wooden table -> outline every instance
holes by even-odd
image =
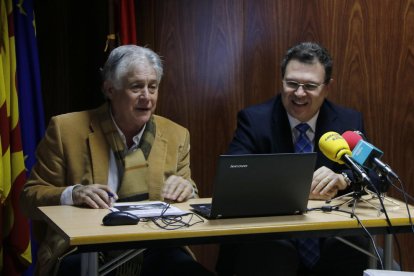
[[[203,222],[190,227],[176,230],[167,230],[161,229],[151,222],[141,222],[137,225],[119,226],[102,226],[102,218],[110,211],[103,209],[91,209],[68,206],[49,206],[40,208],[46,221],[67,240],[71,246],[76,246],[80,252],[91,252],[115,249],[129,249],[156,246],[168,246],[241,241],[290,238],[295,237],[311,237],[358,235],[364,234],[356,219],[345,213],[314,211],[301,215],[209,220]],[[371,206],[362,202],[357,205],[355,212],[365,227],[373,234],[386,234],[385,249],[385,264],[387,269],[391,269],[392,257],[392,236],[388,231],[384,214],[380,214]],[[392,224],[394,233],[412,232],[404,203],[396,201],[399,207],[385,200],[385,205]],[[90,254],[85,257],[89,263],[86,270],[85,260],[82,265],[85,273],[89,275],[96,275],[97,271],[96,255]],[[189,204],[210,202],[212,199],[205,198],[203,199],[193,199],[188,202],[174,205],[181,209],[190,210]],[[308,208],[318,207],[325,205],[323,201],[309,201]],[[410,211],[414,214],[414,208],[410,205]],[[373,205],[378,202],[373,200]]]

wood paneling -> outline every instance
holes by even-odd
[[[194,177],[199,182],[201,196],[209,196],[212,192],[212,174],[215,170],[215,159],[226,150],[228,143],[232,136],[235,125],[235,117],[238,110],[243,106],[242,102],[243,64],[242,50],[243,42],[243,31],[237,27],[243,22],[243,6],[241,1],[204,1],[171,1],[166,4],[162,1],[157,2],[157,8],[159,16],[156,21],[156,48],[165,59],[165,75],[163,80],[158,108],[158,112],[188,127],[191,133],[192,145],[192,165]]]
[[[385,152],[383,158],[399,175],[409,193],[414,195],[414,146],[412,142],[414,131],[414,0],[192,0],[138,0],[137,5],[137,21],[140,44],[150,46],[164,58],[165,74],[161,86],[157,113],[166,116],[188,128],[191,134],[191,163],[193,175],[200,189],[201,196],[211,196],[217,156],[224,153],[235,129],[237,111],[246,106],[264,101],[279,92],[281,88],[280,64],[282,56],[289,47],[300,41],[310,40],[319,42],[329,49],[334,59],[333,83],[330,87],[329,98],[339,104],[360,110],[364,114],[366,131],[370,140]],[[97,71],[103,59],[102,49],[106,36],[106,12],[102,1],[97,0],[85,2],[38,0],[37,22],[46,115],[51,115],[96,106],[101,100]],[[216,245],[203,245],[194,247],[200,261],[210,268],[214,267],[217,250]],[[406,270],[414,271],[411,254],[414,250],[413,235],[399,235]],[[394,187],[388,193],[401,199],[401,195]]]

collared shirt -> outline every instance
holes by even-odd
[[[314,151],[315,145],[315,136],[316,124],[319,113],[319,110],[310,120],[306,122],[302,122],[288,114],[287,114],[291,129],[293,141],[292,140],[293,144],[295,144],[297,139],[298,139],[300,132],[295,128],[298,124],[302,123],[306,123],[311,127],[307,130],[306,134],[308,137],[311,143],[312,149],[312,151]]]

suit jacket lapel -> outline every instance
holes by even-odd
[[[166,168],[164,168],[166,164],[167,154],[167,146],[168,142],[162,135],[162,129],[157,126],[155,138],[152,146],[151,151],[148,157],[148,178],[151,179],[151,183],[149,183],[149,194],[150,200],[159,200],[164,182],[164,178],[168,177],[163,174]],[[156,120],[153,122],[156,123]]]
[[[335,121],[337,117],[337,115],[329,106],[326,101],[325,101],[321,107],[320,110],[316,125],[315,141],[319,141],[319,138],[325,133],[329,131],[332,131],[335,127]]]
[[[315,150],[318,154],[317,163],[317,167],[323,166],[327,166],[327,167],[331,166],[332,162],[328,160],[320,150],[318,145],[320,137],[327,132],[335,130],[335,122],[337,118],[336,112],[332,108],[331,109],[326,99],[321,107],[319,114],[316,125],[315,142]]]
[[[101,117],[102,112],[106,112],[108,107],[105,103],[105,105],[99,108],[98,111],[91,121],[91,132],[88,140],[91,157],[92,178],[95,183],[103,184],[106,185],[108,181],[109,163],[109,146],[106,141],[106,140],[99,123],[102,119]]]
[[[280,95],[275,100],[273,112],[273,122],[272,131],[273,139],[275,142],[274,148],[274,152],[294,152],[294,149],[292,139],[292,135],[290,126],[285,108],[283,106]]]

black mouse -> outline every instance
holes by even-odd
[[[128,225],[136,225],[139,221],[139,217],[136,216],[127,212],[116,211],[118,212],[113,212],[109,213],[104,217],[102,221],[104,226]]]

